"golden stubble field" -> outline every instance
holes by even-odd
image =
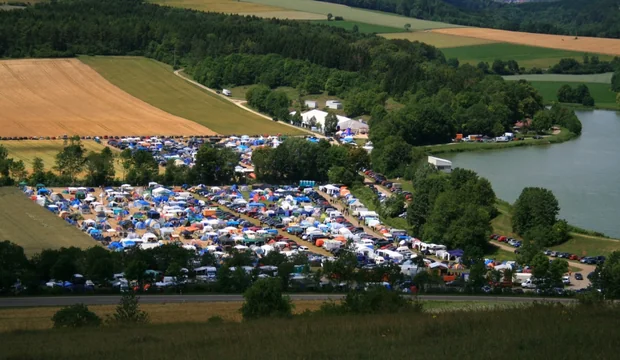
[[[76,59],[30,59],[0,61],[0,136],[8,137],[21,136],[43,136],[82,135],[100,136],[107,135],[213,135],[213,131],[199,124],[165,112],[124,92],[109,82],[88,66]]]
[[[575,51],[613,55],[620,55],[620,39],[599,38],[585,37],[579,37],[564,35],[555,35],[528,33],[491,29],[481,28],[447,28],[443,29],[431,30],[435,33],[481,39],[491,41],[512,43],[531,46],[568,50]]]

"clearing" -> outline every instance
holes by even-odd
[[[492,65],[493,61],[498,59],[506,61],[509,60],[516,60],[520,67],[530,68],[534,67],[543,68],[547,68],[556,64],[563,58],[573,58],[581,61],[583,57],[584,53],[540,47],[519,45],[503,42],[505,43],[498,43],[468,46],[444,48],[442,50],[446,58],[455,58],[459,59],[460,63],[468,63],[474,65],[482,61]],[[603,55],[598,57],[602,60],[611,60],[613,56]]]
[[[56,155],[63,149],[65,143],[61,140],[23,140],[21,141],[6,141],[0,142],[0,145],[4,146],[8,151],[10,157],[17,161],[22,160],[25,164],[27,171],[31,171],[33,159],[36,157],[42,158],[46,171],[51,169],[55,164]],[[98,153],[105,148],[105,145],[97,143],[91,140],[82,140],[81,143],[87,152],[93,151]],[[116,176],[120,178],[124,171],[121,165],[115,162],[115,168]],[[113,152],[118,152],[118,148],[110,147]]]
[[[356,8],[336,4],[310,0],[247,0],[248,2],[301,11],[323,15],[324,20],[330,12],[333,16],[341,16],[347,21],[352,21],[403,29],[405,24],[410,24],[412,30],[417,30],[460,27],[459,25],[416,19],[387,13]]]
[[[193,85],[174,74],[170,66],[151,59],[139,57],[79,57],[82,61],[90,66],[112,83],[128,93],[160,109],[207,127],[220,134],[245,134],[249,135],[262,134],[306,134],[300,130],[274,122],[248,112],[236,106],[226,99]]]
[[[467,46],[487,44],[494,43],[495,41],[473,38],[444,34],[428,31],[417,31],[413,32],[405,32],[381,34],[382,37],[389,39],[403,39],[411,41],[417,41],[432,45],[438,48],[447,48]]]
[[[109,82],[91,68],[76,59],[30,59],[0,61],[0,126],[4,137],[35,136],[89,135],[95,136],[112,135],[213,135],[213,131],[194,122],[172,115],[154,107],[122,91]]]
[[[524,80],[532,82],[542,82],[546,81],[551,82],[564,82],[593,83],[610,84],[613,73],[604,73],[602,74],[586,74],[582,75],[564,74],[528,74],[516,75],[502,76],[506,80]]]
[[[315,24],[319,24],[328,25],[334,27],[342,28],[349,31],[353,30],[354,26],[358,26],[358,32],[363,33],[377,33],[375,34],[384,33],[398,33],[402,32],[402,29],[388,26],[376,25],[354,21],[340,21],[316,20],[311,22]]]
[[[557,90],[563,85],[569,85],[574,88],[580,84],[584,84],[588,86],[591,95],[595,101],[595,106],[599,108],[613,109],[617,109],[619,108],[615,101],[616,99],[616,94],[611,89],[609,83],[605,84],[599,83],[567,82],[535,81],[531,81],[532,86],[537,89],[542,96],[545,103],[549,104],[553,102],[557,102]]]
[[[510,43],[540,47],[574,51],[578,52],[597,53],[612,55],[620,55],[620,39],[599,38],[587,37],[578,37],[563,35],[555,35],[528,33],[481,28],[455,28],[453,29],[445,29],[435,30],[435,32],[444,34],[461,36]]]
[[[217,12],[229,14],[249,15],[267,18],[272,18],[298,20],[312,20],[325,18],[324,16],[298,11],[292,11],[279,7],[252,3],[243,1],[223,0],[148,0],[148,1],[159,5],[191,9],[209,12]]]
[[[67,223],[53,213],[38,205],[17,188],[11,187],[1,187],[0,192],[0,239],[11,241],[23,247],[26,255],[31,256],[45,249],[55,249],[73,246],[84,249],[94,246],[98,243],[74,226]]]

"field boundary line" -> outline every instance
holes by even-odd
[[[199,83],[198,82],[187,77],[181,72],[185,69],[174,70],[175,75],[196,86],[212,93],[218,97],[224,99],[245,110],[273,122],[273,119],[268,116],[254,110],[244,105],[245,101],[235,100],[222,95],[217,93],[217,91]],[[291,124],[284,122],[279,122],[280,124],[288,126],[292,128],[301,130],[308,133],[320,138],[326,138],[323,135],[316,133],[310,131],[304,128],[295,126]]]

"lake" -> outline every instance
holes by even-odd
[[[560,217],[565,219],[571,224],[587,229],[599,231],[611,237],[620,238],[620,117],[618,113],[610,111],[575,111],[583,126],[582,134],[579,138],[564,143],[545,146],[518,147],[493,151],[472,152],[437,155],[453,161],[453,167],[459,167],[473,170],[490,181],[498,197],[511,203],[517,199],[524,187],[542,187],[552,190],[560,205]]]

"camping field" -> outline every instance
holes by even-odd
[[[468,37],[537,47],[541,47],[572,51],[580,53],[600,53],[614,56],[620,54],[620,39],[578,37],[562,35],[557,35],[539,34],[480,28],[456,28],[452,29],[439,29],[433,31],[438,33]]]
[[[432,45],[438,48],[448,48],[478,45],[495,43],[496,41],[466,37],[444,34],[431,31],[415,31],[413,32],[403,32],[382,34],[380,35],[388,39],[403,39],[411,41],[417,41]]]
[[[21,141],[1,141],[0,145],[4,146],[9,152],[9,157],[17,161],[22,160],[25,164],[27,171],[31,171],[33,159],[37,156],[43,160],[46,170],[50,170],[54,165],[56,155],[64,148],[64,142],[61,140],[23,140]],[[99,153],[106,145],[99,144],[92,140],[85,140],[81,142],[87,152],[93,151]],[[116,177],[122,178],[123,170],[121,164],[115,163]],[[115,147],[109,147],[114,152],[119,152]]]
[[[593,98],[594,98],[596,107],[610,109],[619,109],[618,105],[615,103],[616,95],[610,88],[610,84],[594,83],[585,83],[588,87]],[[539,81],[531,81],[532,86],[537,89],[542,96],[543,96],[544,102],[548,104],[557,101],[557,90],[563,85],[567,84],[574,88],[582,83],[579,82],[561,82]]]
[[[330,13],[334,16],[339,16],[343,17],[345,21],[353,21],[375,25],[379,25],[403,29],[405,24],[410,24],[412,30],[416,30],[446,28],[459,27],[459,25],[455,25],[444,23],[417,19],[381,12],[357,8],[336,4],[310,0],[246,0],[247,2],[278,7],[293,10],[319,14],[323,15],[326,20],[326,15]]]
[[[199,88],[182,79],[174,74],[171,67],[151,59],[136,57],[80,57],[80,60],[94,69],[112,83],[128,93],[150,104],[171,114],[185,118],[207,127],[220,134],[245,134],[249,135],[262,134],[304,134],[300,130],[271,121],[251,113],[236,106],[226,99]]]
[[[349,31],[353,30],[354,26],[357,26],[360,33],[400,33],[403,29],[388,26],[376,25],[354,21],[339,21],[318,20],[311,23],[318,24],[328,25],[334,27],[342,28]]]
[[[164,6],[186,8],[208,12],[218,12],[228,14],[250,15],[260,17],[299,20],[309,20],[322,19],[323,16],[316,14],[300,11],[293,11],[280,7],[242,1],[224,0],[147,0],[150,2]]]
[[[468,63],[475,65],[481,61],[487,62],[491,65],[495,59],[506,60],[516,60],[521,67],[529,68],[536,67],[544,69],[556,64],[563,58],[574,58],[580,61],[585,53],[580,52],[514,44],[503,42],[505,43],[499,43],[443,48],[442,50],[446,58],[455,58],[459,59],[460,63]],[[611,60],[613,56],[604,55],[600,55],[600,60]]]
[[[67,223],[53,213],[36,204],[17,188],[11,187],[0,187],[0,239],[11,241],[23,247],[27,255],[31,256],[44,249],[53,249],[73,246],[85,249],[97,245],[94,240],[74,226]]]
[[[154,107],[120,90],[92,69],[76,59],[27,59],[0,61],[0,122],[1,134],[5,137],[81,135],[101,136],[106,135],[210,135],[215,133],[211,130],[194,122],[172,115]]]

